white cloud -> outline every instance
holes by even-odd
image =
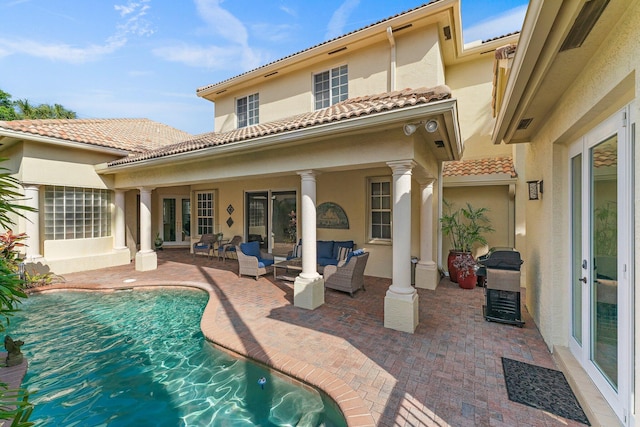
[[[248,46],[248,32],[242,22],[228,11],[220,6],[220,1],[216,0],[195,0],[196,7],[201,19],[208,24],[209,29],[213,30],[216,34],[229,41],[244,46]]]
[[[346,0],[333,14],[329,22],[325,36],[325,40],[329,40],[344,34],[345,33],[344,28],[351,14],[359,4],[361,0]]]
[[[126,43],[126,39],[120,38],[111,38],[103,45],[96,45],[94,44],[81,48],[62,43],[57,44],[43,43],[37,41],[22,39],[9,40],[7,39],[0,39],[0,55],[3,50],[8,54],[23,54],[36,57],[73,63],[82,63],[96,60],[119,49]]]
[[[501,14],[467,28],[462,29],[465,43],[469,43],[475,41],[488,39],[505,35],[515,31],[520,31],[523,23],[527,8],[527,4],[511,9]]]
[[[281,10],[285,13],[293,17],[298,17],[298,15],[296,10],[291,8],[284,5],[282,5],[278,8]]]
[[[117,26],[118,34],[122,36],[128,34],[132,34],[142,36],[147,36],[152,34],[155,32],[151,28],[150,22],[144,18],[150,8],[149,4],[150,0],[143,0],[139,2],[130,1],[127,5],[115,5],[114,9],[119,12],[121,18],[126,18],[125,21]]]
[[[253,32],[259,40],[270,42],[277,43],[289,40],[292,36],[292,32],[299,28],[295,25],[283,24],[279,25],[264,23],[256,24],[251,27]]]

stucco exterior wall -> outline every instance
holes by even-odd
[[[349,98],[386,92],[391,88],[390,75],[391,47],[387,39],[378,39],[369,46],[359,46],[325,57],[295,71],[285,70],[254,85],[235,91],[229,91],[215,101],[215,131],[222,132],[236,129],[237,125],[235,110],[236,99],[259,92],[260,106],[260,124],[314,110],[313,85],[313,75],[343,65],[348,65],[349,86],[348,91]],[[428,87],[444,84],[444,68],[437,36],[437,26],[432,26],[413,31],[409,31],[396,37],[396,89]]]
[[[528,268],[527,279],[529,285],[527,295],[527,305],[548,345],[568,345],[568,326],[570,322],[568,252],[567,238],[569,205],[567,190],[567,152],[566,145],[571,143],[638,96],[640,85],[640,56],[632,53],[640,51],[640,40],[637,23],[640,19],[640,3],[633,1],[621,21],[601,44],[608,48],[599,50],[597,54],[561,97],[559,102],[546,118],[546,125],[531,143],[526,153],[527,170],[528,176],[544,179],[545,193],[541,202],[526,202]],[[638,229],[639,195],[638,174],[636,169],[635,202],[636,227],[635,244],[635,270],[639,272]],[[640,164],[639,152],[636,148],[634,165]],[[635,331],[639,331],[639,320],[636,315]],[[637,118],[638,101],[634,111]],[[638,308],[637,297],[634,307]]]
[[[453,97],[457,99],[460,130],[464,144],[463,160],[512,155],[512,147],[505,144],[495,145],[490,142],[495,121],[492,115],[491,103],[493,86],[493,67],[494,55],[488,54],[479,59],[472,61],[467,61],[457,65],[446,67],[446,84],[451,88]]]

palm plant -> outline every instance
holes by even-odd
[[[445,212],[440,220],[442,225],[442,232],[450,238],[453,250],[464,252],[471,252],[475,244],[487,245],[487,241],[485,235],[486,234],[494,231],[487,216],[488,208],[484,207],[474,208],[468,201],[465,208],[455,209],[452,203],[446,200],[442,200],[445,206]]]

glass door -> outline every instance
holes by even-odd
[[[272,253],[277,256],[286,256],[291,250],[297,239],[297,222],[296,195],[296,191],[281,191],[272,193],[271,199],[272,203],[272,212],[271,216],[272,220],[271,235],[272,240],[271,243]]]
[[[268,244],[269,196],[269,192],[256,192],[246,193],[246,205],[247,209],[246,228],[246,238],[247,242],[256,241],[260,242],[260,248],[266,251],[268,250]]]
[[[630,138],[626,132],[626,112],[616,115],[602,123],[570,147],[569,153],[571,274],[571,325],[570,348],[605,398],[623,422],[627,424],[630,399],[632,369],[631,356],[632,328],[631,301],[632,265],[630,257],[633,239],[632,204],[628,202],[632,197],[631,185],[633,172]]]
[[[174,244],[179,244],[190,241],[191,215],[190,199],[185,197],[162,197],[162,227],[161,236],[165,243],[169,245]]]

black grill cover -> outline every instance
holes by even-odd
[[[477,263],[484,267],[508,270],[519,271],[522,263],[523,263],[519,252],[512,248],[492,248],[487,254],[478,258]]]

